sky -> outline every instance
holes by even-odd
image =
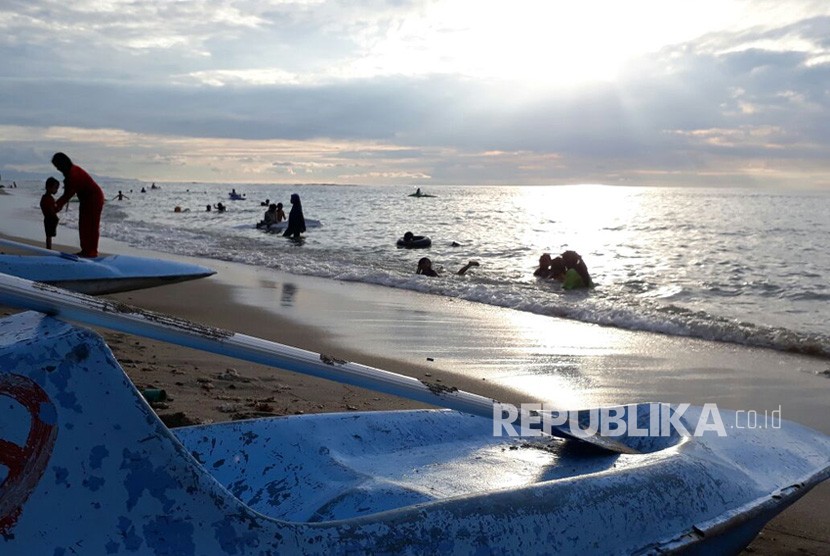
[[[15,177],[44,178],[55,173],[48,160],[60,150],[94,175],[162,182],[411,184],[603,184],[830,188],[830,2],[801,0],[340,0],[72,0],[4,0],[0,6],[0,173],[4,182]]]

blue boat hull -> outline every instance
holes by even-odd
[[[49,283],[72,291],[93,295],[97,295],[142,289],[206,277],[216,273],[212,269],[202,266],[165,260],[123,255],[113,255],[103,256],[92,259],[83,259],[70,255],[55,255],[0,255],[0,272],[34,281]]]
[[[734,553],[750,541],[765,522],[830,474],[830,437],[786,421],[779,429],[730,431],[728,436],[687,437],[651,453],[631,455],[588,449],[567,440],[495,437],[491,420],[443,410],[310,415],[274,418],[168,430],[139,395],[102,339],[93,332],[30,311],[0,320],[0,448],[0,534],[0,555],[57,554],[327,554],[346,553],[435,554],[619,554],[667,552]],[[690,409],[685,415],[692,420],[700,410]]]

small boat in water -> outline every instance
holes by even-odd
[[[419,187],[414,193],[408,195],[409,197],[422,198],[431,198],[436,197],[436,195],[423,193]]]
[[[596,447],[592,438],[495,436],[493,418],[446,410],[389,411],[289,416],[169,429],[157,418],[97,333],[58,319],[71,319],[242,358],[327,378],[354,377],[368,387],[378,372],[376,389],[394,393],[398,382],[407,383],[438,407],[465,400],[465,393],[269,342],[131,308],[0,275],[0,304],[48,311],[53,317],[29,310],[0,320],[0,463],[9,469],[0,481],[0,554],[240,554],[593,554],[738,553],[770,519],[830,475],[830,437],[787,421],[776,429],[729,429],[727,436],[679,434],[618,438],[629,450]],[[670,417],[693,427],[707,413],[703,407]],[[630,408],[639,426],[650,422],[649,403]]]
[[[5,245],[19,251],[23,250],[35,253],[30,255],[0,254],[0,272],[34,281],[56,285],[75,292],[96,295],[129,291],[197,279],[213,275],[216,271],[203,266],[166,260],[124,255],[107,255],[94,258],[82,258],[75,255],[48,250],[8,240],[0,240],[0,245]]]
[[[268,232],[281,232],[285,231],[288,225],[287,219],[281,222],[265,225],[263,221],[256,224],[256,228]],[[321,221],[313,219],[306,218],[305,221],[306,228],[318,228],[322,226]]]

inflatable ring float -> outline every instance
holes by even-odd
[[[403,248],[427,248],[431,246],[431,239],[427,236],[414,236],[410,239],[406,240],[402,238],[397,240],[396,247]]]

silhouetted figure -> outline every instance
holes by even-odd
[[[292,205],[288,218],[288,225],[286,230],[283,235],[285,237],[299,238],[301,233],[305,233],[306,227],[301,202],[299,195],[295,193],[290,196],[290,201]]]
[[[549,253],[543,253],[539,259],[539,266],[534,272],[534,276],[541,278],[551,278],[551,268],[550,268],[552,259]]]
[[[52,163],[64,176],[64,194],[56,201],[58,211],[77,193],[79,201],[79,235],[81,250],[78,254],[83,257],[97,257],[100,232],[100,219],[105,200],[104,194],[100,187],[84,169],[73,164],[70,158],[62,152],[58,152],[52,158]]]
[[[563,264],[566,270],[566,276],[562,287],[566,289],[587,288],[592,288],[594,285],[592,281],[586,265],[580,255],[574,251],[570,250],[562,253],[561,258]],[[572,270],[580,277],[579,281],[572,279],[569,281],[567,275]]]
[[[47,249],[52,249],[52,238],[56,236],[56,231],[59,220],[56,202],[54,195],[58,192],[60,184],[58,180],[53,177],[49,177],[45,183],[45,187],[46,193],[41,197],[40,206],[44,219],[44,226],[46,239],[45,244]]]

